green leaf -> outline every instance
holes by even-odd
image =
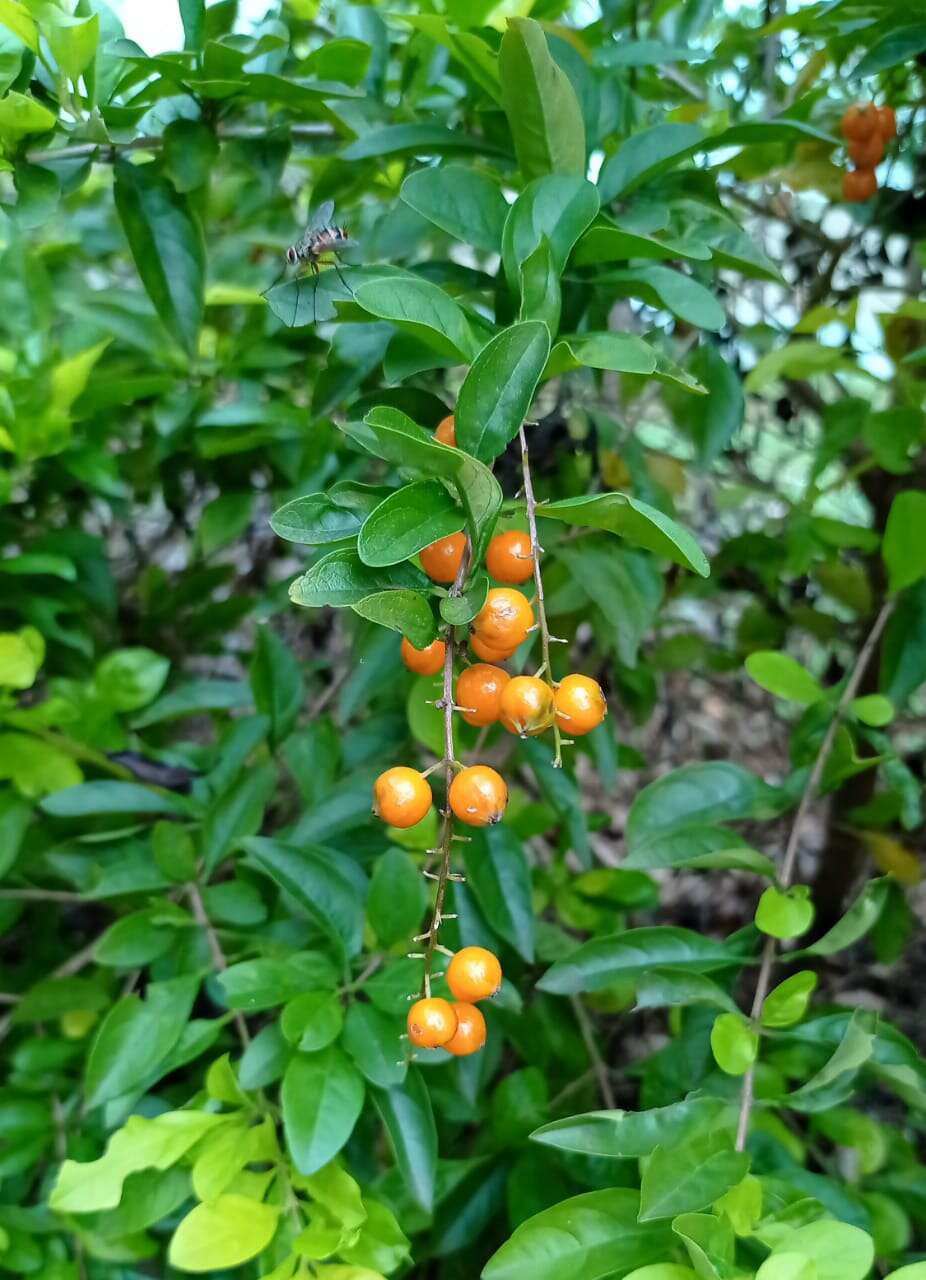
[[[378,859],[371,877],[367,903],[367,917],[379,940],[387,947],[415,933],[423,917],[426,903],[426,895],[423,876],[411,857],[401,849],[391,847]]]
[[[403,183],[400,194],[402,200],[431,222],[459,240],[487,252],[500,252],[503,228],[509,207],[497,183],[480,170],[454,165],[444,165],[434,168],[422,168],[410,174]]]
[[[451,479],[467,514],[467,523],[473,545],[473,564],[480,564],[502,503],[502,492],[498,482],[487,467],[461,449],[444,446],[398,410],[381,406],[367,414],[363,424],[349,423],[342,426],[343,431],[375,455],[400,466],[410,466],[429,475]]]
[[[533,908],[530,870],[521,844],[509,826],[500,824],[474,833],[472,840],[464,849],[467,881],[488,924],[499,936],[510,944],[526,962],[532,963],[534,958],[535,917]]]
[[[75,1011],[97,1011],[107,1007],[109,999],[103,987],[92,979],[76,977],[42,979],[26,992],[15,1007],[11,1018],[14,1024],[33,1021],[40,1022],[57,1018],[65,1013]]]
[[[264,957],[232,964],[218,976],[228,1007],[256,1012],[280,1005],[305,990],[333,989],[337,980],[337,973],[331,961],[323,953],[307,951],[282,959]]]
[[[637,298],[651,306],[668,310],[690,325],[713,331],[721,330],[726,322],[722,306],[708,289],[690,276],[660,264],[636,265],[630,268],[610,271],[601,277],[601,282],[609,288],[613,296],[625,296]]]
[[[205,22],[205,0],[179,0],[179,6],[184,33],[184,48],[188,50],[197,50],[201,48],[204,40]]]
[[[926,576],[926,541],[921,534],[926,525],[926,493],[913,490],[907,490],[895,496],[889,512],[882,545],[882,554],[887,571],[889,591],[895,593],[913,585]]]
[[[658,1108],[638,1112],[600,1111],[559,1119],[534,1130],[531,1140],[547,1146],[597,1157],[620,1158],[638,1158],[648,1156],[659,1146],[669,1148],[699,1134],[705,1134],[721,1128],[733,1132],[737,1117],[731,1105],[719,1099],[703,1097],[689,1099]]]
[[[785,891],[770,885],[761,896],[755,916],[756,926],[765,934],[780,939],[790,939],[805,933],[812,925],[815,912],[808,887],[804,885],[795,885]]]
[[[406,590],[387,590],[367,596],[353,605],[354,612],[377,624],[398,632],[405,636],[414,647],[419,649],[427,647],[436,637],[436,625],[428,598],[419,592]]]
[[[693,822],[687,823],[682,819],[678,824],[665,831],[657,830],[648,838],[634,845],[624,862],[625,867],[651,870],[662,867],[687,867],[691,869],[731,869],[747,871],[771,879],[776,876],[777,870],[773,861],[753,848],[739,835],[722,827]]]
[[[408,1070],[402,1051],[401,1033],[405,1030],[399,1017],[392,1018],[369,1003],[354,1002],[348,1008],[342,1040],[343,1046],[367,1080],[381,1090],[403,1084]]]
[[[276,1231],[280,1208],[239,1194],[225,1194],[210,1202],[197,1205],[179,1224],[171,1239],[168,1254],[170,1264],[179,1270],[197,1273],[238,1266],[256,1256],[269,1246]]]
[[[34,53],[38,53],[39,45],[39,35],[35,22],[23,5],[17,0],[0,0],[0,24],[15,35],[20,40]]]
[[[874,1258],[874,1247],[871,1237],[864,1231],[847,1223],[824,1219],[801,1226],[786,1235],[772,1250],[772,1257],[784,1254],[796,1254],[816,1264],[815,1280],[864,1280],[869,1274]]]
[[[271,740],[275,745],[281,742],[294,730],[304,698],[304,687],[301,665],[285,642],[267,625],[258,627],[249,673],[249,678],[257,711],[269,718]]]
[[[373,1090],[373,1098],[387,1131],[406,1188],[413,1202],[429,1215],[433,1207],[437,1162],[437,1133],[429,1095],[419,1070],[411,1067],[404,1083],[385,1090]]]
[[[499,71],[503,102],[521,171],[526,181],[550,172],[584,175],[586,164],[585,128],[580,105],[570,81],[551,56],[545,32],[538,22],[526,18],[510,18],[500,46]]]
[[[549,242],[544,238],[522,265],[520,282],[521,288],[521,300],[518,313],[518,321],[542,323],[549,334],[555,334],[559,328],[562,300],[560,283]]]
[[[159,927],[157,922],[159,915],[158,909],[134,912],[117,921],[106,930],[97,943],[94,954],[95,962],[104,966],[131,968],[143,966],[167,952],[176,943],[176,933],[172,928]]]
[[[197,978],[185,977],[147,985],[144,1002],[136,996],[125,996],[113,1006],[101,1024],[87,1058],[85,1081],[86,1106],[92,1108],[136,1090],[172,1051],[186,1025],[198,987]]]
[[[363,902],[355,878],[340,870],[330,851],[304,841],[298,849],[272,839],[253,836],[242,839],[241,845],[251,860],[293,898],[322,931],[348,956],[354,955],[360,950],[364,917]]]
[[[82,19],[74,18],[62,13],[56,13],[54,18],[45,25],[44,32],[58,67],[72,82],[76,82],[95,59],[99,40],[100,22],[98,13]]]
[[[922,1262],[912,1264],[891,1272],[884,1277],[884,1280],[926,1280],[926,1262]]]
[[[211,874],[243,837],[253,836],[260,830],[266,808],[272,797],[277,780],[277,773],[273,763],[265,762],[249,771],[238,784],[219,796],[211,803],[203,823],[201,848],[206,871]]]
[[[640,1223],[637,1218],[640,1201],[636,1191],[620,1188],[590,1192],[572,1197],[535,1215],[519,1225],[508,1240],[490,1259],[482,1273],[483,1280],[562,1280],[569,1275],[585,1280],[600,1280],[660,1260],[671,1248],[667,1224],[660,1223]]]
[[[440,480],[428,479],[406,485],[390,495],[370,513],[360,531],[357,548],[360,559],[369,567],[391,566],[409,558],[434,542],[460,531],[466,522],[464,514]]]
[[[794,1109],[810,1113],[831,1108],[834,1100],[834,1088],[839,1101],[850,1092],[858,1071],[873,1056],[876,1040],[873,1028],[876,1020],[869,1011],[855,1010],[847,1024],[844,1036],[829,1059],[818,1072],[797,1089],[785,1096],[786,1105]]]
[[[308,1054],[328,1047],[340,1034],[344,1018],[342,1006],[337,995],[331,992],[304,992],[288,1002],[283,1009],[280,1025],[286,1039],[298,1049]]]
[[[108,780],[101,780],[68,787],[42,800],[39,807],[53,817],[77,818],[115,814],[168,814],[185,817],[189,807],[182,796],[156,790],[137,783]]]
[[[721,1134],[699,1137],[671,1147],[657,1146],[644,1165],[641,1179],[639,1220],[643,1222],[672,1217],[680,1213],[699,1210],[708,1206],[742,1180],[749,1168],[749,1155],[733,1150],[729,1138]]]
[[[457,362],[468,362],[478,354],[479,344],[462,309],[443,289],[427,280],[408,275],[397,277],[389,276],[364,282],[354,291],[354,299],[361,308],[381,319],[389,321],[427,346]]]
[[[798,1022],[804,1016],[818,981],[817,975],[811,971],[805,970],[793,974],[775,987],[767,996],[762,1006],[761,1019],[763,1025],[771,1027],[786,1027]]]
[[[167,677],[170,666],[170,660],[148,649],[139,647],[116,650],[105,657],[97,667],[94,680],[100,696],[116,711],[123,712],[138,710],[152,702],[162,689]]]
[[[163,151],[165,167],[177,192],[184,193],[196,190],[208,183],[213,165],[219,154],[219,145],[214,130],[200,120],[179,119],[171,122],[163,132]]]
[[[22,138],[31,134],[45,133],[54,128],[56,123],[55,115],[32,97],[10,90],[0,100],[0,139],[7,147],[14,147]]]
[[[815,677],[794,659],[785,653],[764,650],[751,653],[745,660],[745,667],[751,678],[763,688],[777,697],[804,705],[815,703],[826,695]]]
[[[241,493],[229,492],[219,496],[204,507],[196,531],[196,539],[203,556],[207,558],[238,539],[250,527],[255,503],[255,494],[248,492]]]
[[[618,981],[633,982],[656,967],[705,973],[746,963],[746,957],[723,943],[682,928],[667,926],[655,926],[627,930],[623,933],[586,942],[550,968],[537,984],[541,990],[559,994],[572,994],[603,989]]]
[[[756,1059],[759,1043],[759,1036],[740,1013],[728,1013],[719,1014],[713,1024],[711,1034],[711,1047],[714,1058],[721,1070],[730,1075],[737,1076],[743,1075]]]
[[[731,996],[706,975],[695,972],[682,972],[657,968],[647,972],[638,980],[636,987],[636,1008],[684,1007],[693,1004],[706,1004],[731,1012],[736,1011],[737,1007]]]
[[[880,877],[868,881],[842,918],[820,938],[805,949],[789,953],[787,959],[792,960],[814,955],[825,956],[833,955],[853,945],[870,931],[880,918],[889,894],[891,882],[890,877]]]
[[[445,596],[440,599],[439,610],[442,619],[453,626],[466,625],[479,613],[485,602],[489,587],[489,580],[484,571],[478,570],[459,596]]]
[[[455,412],[456,434],[459,447],[484,462],[490,462],[504,451],[510,441],[514,439],[529,412],[532,400],[550,351],[550,338],[546,325],[539,321],[530,320],[514,324],[497,335],[484,347],[471,366],[461,387]]]
[[[271,526],[278,536],[293,542],[315,545],[339,542],[357,535],[367,517],[391,493],[386,487],[357,484],[351,481],[341,481],[324,493],[317,493],[294,499],[277,510],[270,519]]]
[[[35,680],[44,658],[44,642],[38,632],[33,633],[40,639],[37,646],[33,641],[33,636],[23,633],[24,629],[18,633],[8,632],[0,634],[0,687],[19,690],[30,688]]]
[[[849,704],[849,711],[861,722],[872,727],[883,727],[890,723],[895,714],[895,709],[889,698],[879,694],[871,694],[852,699]]]
[[[658,1263],[632,1271],[626,1276],[624,1280],[698,1280],[697,1273],[688,1268],[671,1263]]]
[[[499,148],[483,138],[470,136],[459,130],[436,124],[409,123],[386,126],[370,130],[342,150],[340,158],[351,161],[381,156],[407,154],[420,156],[458,152],[472,152],[490,155],[505,155]]]
[[[633,334],[613,333],[592,333],[565,337],[559,340],[553,348],[543,374],[545,380],[582,367],[647,375],[655,372],[658,362],[656,352],[642,339]]]
[[[114,193],[116,208],[136,266],[145,288],[167,332],[178,340],[189,356],[196,355],[203,316],[206,258],[202,229],[195,214],[187,202],[157,170],[155,165],[134,165],[122,160],[115,167]]]
[[[296,1167],[303,1174],[311,1174],[321,1168],[341,1150],[351,1135],[363,1105],[365,1090],[364,1081],[348,1057],[337,1047],[331,1046],[321,1052],[312,1054],[297,1053],[286,1069],[281,1090],[283,1123],[287,1146]]]
[[[668,237],[660,239],[637,230],[616,220],[602,218],[583,235],[575,252],[574,261],[577,265],[588,265],[605,262],[644,258],[660,260],[687,260],[704,261],[711,259],[711,249],[697,240],[687,241]]]
[[[296,604],[312,608],[353,606],[371,595],[390,590],[427,588],[430,582],[422,572],[413,565],[405,563],[380,569],[364,565],[354,548],[339,548],[321,558],[303,575],[292,583],[289,590],[290,599]]]
[[[538,515],[545,519],[556,519],[573,525],[603,529],[625,538],[631,545],[644,548],[694,571],[703,577],[709,576],[710,568],[706,557],[691,534],[683,527],[655,508],[626,494],[614,492],[544,503],[538,507]]]
[[[756,1274],[756,1280],[817,1280],[817,1270],[814,1261],[801,1254],[788,1252],[767,1258]]]
[[[694,400],[687,400],[678,414],[679,423],[695,442],[698,462],[703,469],[709,467],[725,449],[742,424],[745,410],[745,400],[740,379],[730,364],[725,361],[714,344],[706,342],[695,350],[687,364],[691,372],[708,391],[708,395]]]
[[[873,43],[855,68],[853,74],[862,77],[871,76],[890,68],[912,61],[926,50],[926,22],[919,22],[911,25],[894,28]]]
[[[553,173],[530,182],[509,209],[504,228],[502,253],[505,275],[512,290],[517,290],[521,282],[522,268],[545,240],[548,245],[556,278],[562,275],[573,247],[599,212],[598,190],[584,176]]]
[[[602,202],[608,204],[618,195],[627,193],[648,180],[672,168],[701,148],[705,136],[700,127],[693,124],[665,123],[642,131],[629,137],[606,162],[599,175],[599,189]]]

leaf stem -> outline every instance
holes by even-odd
[[[186,886],[187,896],[196,922],[204,930],[216,970],[221,973],[228,969],[228,962],[217,933],[210,920],[206,911],[201,889],[197,882],[191,881]],[[247,1049],[251,1042],[245,1018],[239,1009],[233,1012],[233,1019],[243,1049]]]
[[[791,828],[783,857],[779,881],[780,887],[787,889],[792,881],[805,820],[818,795],[825,768],[833,749],[838,729],[849,704],[855,696],[884,629],[895,607],[895,599],[889,598],[882,606],[869,633],[860,650],[839,699],[808,778]],[[756,1024],[768,993],[777,953],[776,939],[768,935],[764,944],[750,1018]],[[741,1151],[745,1149],[754,1097],[754,1062],[744,1074],[735,1149]]]
[[[56,148],[30,150],[27,154],[27,161],[32,164],[42,164],[61,160],[84,159],[89,158],[98,163],[114,163],[121,154],[134,151],[160,149],[164,142],[163,135],[143,136],[120,143],[81,142]],[[268,136],[269,130],[263,126],[229,125],[216,130],[219,140],[251,140],[258,141]],[[333,139],[335,135],[330,126],[320,123],[295,123],[290,125],[290,132],[293,139],[304,140],[317,138]]]

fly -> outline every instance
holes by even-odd
[[[333,224],[331,220],[334,210],[334,201],[326,201],[317,209],[301,239],[286,249],[284,269],[263,296],[271,290],[286,273],[287,267],[307,268],[314,276],[313,301],[313,325],[317,320],[317,293],[321,262],[329,257],[341,283],[351,294],[352,292],[341,271],[338,260],[339,252],[353,244],[345,227]],[[298,279],[291,327],[295,326],[300,297],[301,275]]]

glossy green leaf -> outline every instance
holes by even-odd
[[[290,1000],[283,1009],[280,1022],[281,1029],[287,1041],[302,1052],[311,1053],[327,1048],[340,1034],[343,1023],[343,1008],[337,996],[330,992],[304,992]]]
[[[138,271],[147,292],[168,333],[177,338],[190,357],[196,353],[202,321],[206,256],[201,226],[189,204],[157,170],[155,165],[135,165],[121,161],[115,168],[114,194],[117,211]]]
[[[478,354],[479,344],[462,309],[443,289],[427,280],[408,275],[399,277],[386,276],[359,284],[354,293],[354,299],[364,310],[381,319],[389,321],[444,356],[448,356],[458,362],[467,362]]]
[[[630,259],[681,260],[705,261],[710,259],[711,251],[706,245],[696,240],[687,241],[674,238],[657,238],[621,224],[619,220],[598,220],[584,233],[576,249],[574,260],[577,265],[590,265],[602,262],[625,261]]]
[[[546,326],[538,321],[526,321],[506,328],[485,346],[471,366],[461,388],[455,412],[456,431],[458,446],[483,462],[490,462],[501,453],[515,436],[529,412],[531,403],[550,350],[550,338]]]
[[[603,166],[599,179],[599,187],[602,203],[608,203],[618,195],[630,192],[637,186],[677,165],[700,148],[705,136],[700,127],[692,124],[665,123],[657,125],[633,135],[625,141]]]
[[[721,1070],[730,1075],[737,1076],[743,1075],[755,1061],[758,1052],[759,1036],[740,1013],[722,1013],[715,1019],[711,1033],[711,1047],[714,1058]]]
[[[668,310],[688,324],[711,331],[721,330],[726,322],[723,309],[709,289],[688,275],[660,264],[654,264],[609,271],[603,280],[616,296],[635,297],[651,306]]]
[[[537,22],[527,18],[515,17],[510,19],[501,43],[499,58],[499,71],[503,102],[521,171],[527,181],[548,173],[584,174],[586,161],[585,129],[580,106],[569,79],[551,56],[544,30]]]
[[[340,482],[324,493],[317,493],[294,499],[277,510],[270,519],[271,526],[278,536],[293,542],[317,545],[339,542],[358,534],[366,518],[391,493],[386,487],[362,485],[351,482]]]
[[[852,699],[849,704],[849,711],[863,723],[872,727],[882,727],[890,723],[895,714],[895,708],[889,699],[879,694],[871,694]]]
[[[673,1217],[679,1214],[705,1208],[742,1180],[749,1168],[749,1155],[734,1150],[728,1137],[722,1134],[698,1137],[673,1147],[657,1146],[644,1165],[641,1179],[639,1220],[643,1222]]]
[[[304,700],[304,685],[300,663],[291,650],[271,628],[266,625],[258,628],[249,674],[256,710],[268,718],[272,743],[279,743],[288,736],[295,726]]]
[[[412,858],[402,850],[394,847],[386,850],[375,863],[366,904],[368,921],[382,943],[388,947],[403,938],[408,938],[417,932],[424,915],[426,896],[424,878]]]
[[[331,960],[321,952],[305,951],[286,958],[261,957],[232,964],[218,977],[228,1007],[256,1012],[282,1004],[305,990],[333,989],[337,979],[337,972]]]
[[[684,1007],[693,1004],[706,1004],[729,1011],[735,1011],[737,1007],[731,996],[709,977],[702,973],[667,970],[657,968],[644,973],[636,982],[636,1008]]]
[[[223,1194],[213,1201],[197,1205],[180,1223],[171,1240],[168,1257],[171,1265],[179,1270],[196,1273],[212,1271],[218,1268],[235,1267],[258,1255],[269,1245],[276,1231],[280,1210],[279,1206],[263,1203],[239,1194]]]
[[[375,569],[363,563],[354,548],[339,548],[321,558],[303,575],[292,583],[289,590],[290,599],[296,604],[311,608],[352,606],[372,595],[391,590],[416,590],[428,587],[428,578],[413,565],[406,563]]]
[[[868,48],[864,56],[854,69],[854,76],[870,76],[885,70],[913,60],[926,51],[926,22],[919,22],[890,30]]]
[[[366,519],[358,537],[357,549],[361,560],[370,567],[382,567],[396,564],[411,557],[430,544],[461,530],[465,523],[464,513],[440,480],[421,480],[405,486],[388,496]]]
[[[685,1100],[662,1107],[636,1112],[618,1110],[594,1112],[553,1121],[533,1131],[530,1139],[541,1144],[587,1155],[614,1158],[636,1158],[648,1156],[660,1145],[667,1148],[696,1136],[722,1128],[732,1130],[735,1125],[735,1112],[732,1106],[719,1099],[703,1097]]]
[[[215,799],[211,804],[204,819],[202,833],[202,854],[206,871],[211,873],[244,837],[253,836],[260,830],[266,808],[272,796],[277,780],[277,771],[271,763],[267,762],[247,772],[240,783]]]
[[[184,1029],[198,988],[198,979],[185,977],[148,984],[144,1001],[133,995],[125,996],[114,1005],[100,1025],[87,1059],[85,1082],[87,1107],[96,1107],[140,1088],[158,1064],[170,1054]]]
[[[502,231],[508,212],[508,206],[497,183],[481,171],[452,164],[433,168],[422,168],[410,174],[403,183],[400,194],[403,201],[431,222],[459,240],[488,252],[500,252]]]
[[[385,1090],[402,1084],[406,1077],[408,1066],[403,1053],[403,1042],[400,1037],[405,1028],[399,1016],[390,1017],[370,1003],[353,1002],[348,1008],[342,1040],[343,1046],[370,1084]]]
[[[798,1021],[804,1016],[818,981],[817,974],[805,969],[790,976],[776,986],[767,996],[762,1006],[761,1019],[763,1025],[773,1027],[783,1027],[791,1025]]]
[[[636,1191],[620,1188],[590,1192],[572,1197],[537,1214],[519,1225],[509,1239],[490,1259],[482,1273],[484,1280],[561,1280],[565,1276],[581,1276],[583,1280],[598,1280],[657,1261],[669,1250],[668,1224],[638,1222],[639,1197]]]
[[[611,333],[593,333],[565,337],[559,340],[553,348],[544,371],[544,379],[555,377],[574,369],[585,367],[646,375],[655,372],[658,362],[656,352],[642,339],[633,334]]]
[[[164,814],[182,816],[188,812],[188,806],[183,797],[136,783],[111,780],[99,780],[68,787],[41,800],[41,809],[52,816],[66,818],[81,818],[99,815],[122,814]]]
[[[311,1174],[322,1168],[341,1150],[351,1135],[363,1105],[365,1090],[364,1081],[349,1058],[338,1047],[330,1046],[319,1053],[297,1053],[286,1068],[281,1091],[283,1125],[287,1148],[297,1169],[303,1174]]]
[[[415,648],[426,648],[436,637],[436,626],[432,610],[427,597],[419,592],[407,590],[386,590],[369,595],[352,605],[354,612],[367,619],[404,635]]]
[[[403,1084],[373,1091],[373,1098],[387,1131],[405,1187],[413,1201],[427,1214],[433,1207],[437,1165],[437,1133],[429,1095],[419,1070],[411,1067]]]
[[[464,847],[467,882],[491,928],[515,949],[530,964],[534,957],[535,922],[530,871],[522,846],[509,826],[500,824],[475,833],[471,842]]]
[[[745,964],[745,956],[724,943],[672,925],[640,928],[586,942],[564,959],[554,964],[537,984],[540,989],[558,994],[567,994],[599,990],[619,981],[634,981],[656,967],[672,970],[691,970],[704,973]]]
[[[776,697],[806,705],[819,701],[824,696],[824,692],[816,678],[794,659],[785,653],[770,651],[756,651],[746,658],[745,664],[747,672],[754,681]]]
[[[860,1068],[868,1062],[875,1049],[874,1018],[869,1011],[855,1010],[846,1026],[845,1033],[829,1060],[810,1079],[786,1096],[787,1105],[794,1109],[807,1112],[826,1110],[833,1105],[834,1093],[840,1100],[849,1093]]]
[[[510,286],[513,290],[518,288],[524,264],[545,240],[549,244],[555,276],[562,275],[574,245],[599,212],[598,190],[584,176],[561,173],[551,173],[529,183],[511,206],[504,226],[502,254],[504,270]]]
[[[557,519],[573,525],[603,529],[625,538],[631,545],[644,548],[707,577],[710,572],[709,563],[692,535],[684,528],[655,508],[628,495],[616,492],[585,497],[570,498],[542,504],[537,513],[545,519]]]
[[[383,126],[369,130],[341,151],[342,159],[352,161],[381,156],[407,154],[421,156],[451,154],[455,152],[467,152],[499,155],[499,149],[484,138],[469,136],[461,130],[449,128],[439,124],[410,123]]]
[[[526,258],[521,268],[520,285],[521,299],[517,318],[521,322],[541,322],[550,334],[555,334],[559,328],[561,314],[562,298],[560,282],[549,241],[544,237],[533,252]]]
[[[863,1280],[869,1274],[874,1256],[874,1247],[870,1236],[865,1232],[844,1222],[822,1220],[798,1227],[786,1235],[772,1251],[772,1257],[782,1254],[796,1254],[813,1262],[816,1267],[816,1280]]]
[[[890,889],[889,877],[880,877],[867,882],[844,916],[827,932],[808,947],[789,954],[789,961],[810,955],[827,956],[836,954],[852,945],[868,933],[878,921],[884,908]]]
[[[814,919],[814,907],[809,895],[809,887],[796,884],[785,891],[770,885],[763,893],[758,904],[755,919],[756,925],[764,934],[781,939],[790,939],[801,935],[809,929]]]
[[[454,626],[464,625],[470,622],[479,612],[485,602],[489,587],[489,578],[481,569],[474,574],[460,595],[441,597],[439,611],[442,619]]]
[[[926,541],[921,534],[926,524],[926,494],[912,489],[898,494],[892,502],[882,544],[882,553],[888,576],[888,585],[891,592],[895,593],[913,585],[926,576]]]

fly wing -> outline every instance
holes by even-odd
[[[331,220],[334,210],[334,201],[330,200],[324,202],[315,210],[310,219],[307,231],[307,235],[314,233],[330,225]]]

